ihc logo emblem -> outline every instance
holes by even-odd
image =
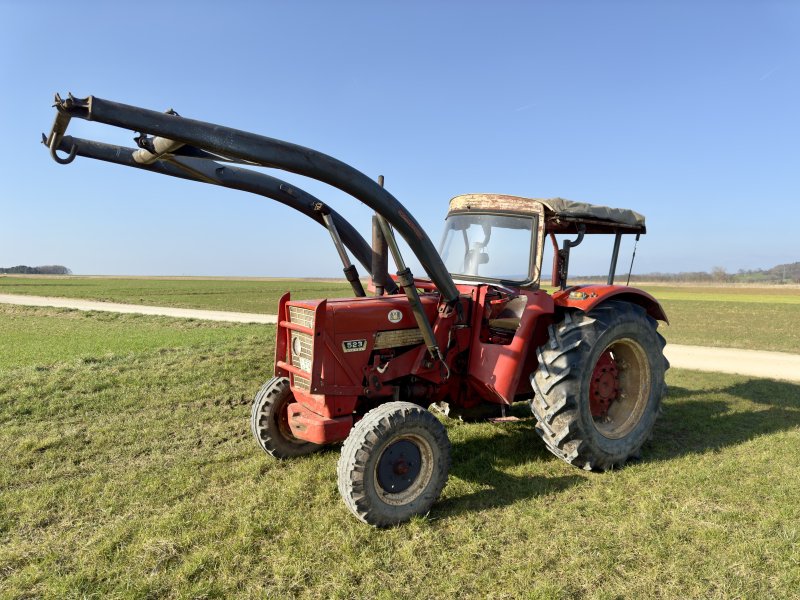
[[[398,323],[402,320],[403,316],[402,312],[396,309],[392,310],[388,313],[388,320],[392,323]]]

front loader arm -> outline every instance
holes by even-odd
[[[60,162],[69,162],[71,158],[59,159],[55,152],[60,147],[70,118],[82,118],[155,136],[150,142],[149,157],[156,162],[173,148],[185,145],[223,157],[267,167],[280,169],[313,178],[338,188],[359,200],[384,217],[405,239],[438,289],[444,300],[453,304],[459,295],[452,278],[431,241],[414,218],[397,199],[374,181],[354,168],[328,155],[294,144],[244,131],[218,125],[105,100],[92,96],[82,99],[71,97],[63,100],[57,95],[55,106],[58,112],[53,131],[47,141],[52,156]],[[77,150],[77,146],[69,146],[72,158]]]
[[[230,165],[221,164],[215,161],[187,156],[174,156],[167,160],[158,160],[148,164],[136,161],[133,157],[136,149],[68,136],[64,136],[54,149],[69,153],[73,156],[86,157],[193,181],[203,182],[257,194],[277,201],[298,211],[327,228],[321,207],[329,211],[344,244],[369,273],[372,263],[372,250],[364,239],[346,219],[312,195],[293,185],[263,173]],[[397,287],[392,281],[387,287],[387,293],[396,293]]]

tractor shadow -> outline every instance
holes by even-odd
[[[442,517],[446,517],[503,506],[507,506],[518,501],[561,492],[572,486],[586,481],[586,476],[581,476],[577,469],[574,475],[560,476],[514,475],[503,471],[535,461],[559,460],[548,452],[534,430],[534,421],[530,419],[511,424],[497,426],[497,432],[493,435],[453,443],[451,474],[467,483],[471,487],[480,487],[476,491],[440,500],[434,510]]]
[[[644,447],[644,462],[669,459],[691,454],[699,454],[743,443],[759,436],[800,427],[800,384],[764,379],[751,379],[746,381],[713,389],[690,389],[670,385],[664,407],[664,413],[656,423],[652,441]]]
[[[656,423],[652,441],[645,444],[639,464],[664,461],[687,455],[705,453],[744,443],[756,437],[800,427],[800,385],[764,379],[753,379],[713,389],[691,389],[670,385],[664,405],[664,413]],[[534,419],[527,419],[495,428],[490,435],[453,442],[451,474],[480,490],[441,500],[433,510],[440,516],[448,517],[468,512],[485,510],[544,495],[556,494],[591,479],[592,475],[575,469],[575,475],[556,476],[516,476],[503,471],[535,461],[547,462],[560,460],[548,452],[534,430]]]

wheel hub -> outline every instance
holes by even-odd
[[[395,442],[386,447],[379,461],[377,468],[377,479],[380,486],[388,493],[401,493],[410,487],[420,474],[422,461],[420,450],[413,442],[406,439]]]
[[[607,416],[610,406],[619,397],[619,369],[616,361],[609,350],[605,350],[596,364],[592,374],[589,392],[591,413],[594,418],[601,418]]]

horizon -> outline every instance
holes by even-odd
[[[165,274],[161,275],[149,274],[107,273],[77,273],[65,265],[15,265],[11,267],[0,267],[0,276],[43,277],[132,278],[174,279],[189,278],[211,279],[290,280],[301,280],[346,281],[343,274],[337,275],[279,276],[251,275],[219,275],[203,273],[193,275],[179,274]],[[655,272],[638,272],[634,270],[629,273],[618,269],[615,275],[615,281],[627,276],[634,277],[656,277],[699,276],[703,275],[711,278],[714,274],[714,269],[707,271]],[[771,267],[749,270],[740,269],[734,272],[723,271],[722,275],[730,277],[745,274],[766,273],[782,267],[795,267],[800,266],[800,260],[795,262],[776,265]],[[51,266],[64,267],[68,269],[70,273],[18,273],[2,272],[14,268],[21,267],[37,269]],[[569,279],[582,278],[599,278],[606,277],[609,272],[590,274],[569,274]],[[539,281],[546,281],[551,278],[552,273],[542,271]],[[369,273],[359,273],[361,281],[371,280]],[[416,279],[425,276],[415,275]]]

